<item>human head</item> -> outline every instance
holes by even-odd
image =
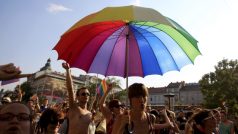
[[[60,119],[60,113],[58,113],[55,109],[49,108],[47,108],[42,114],[39,120],[39,126],[42,133],[44,132],[45,133],[57,133],[59,128],[59,125],[64,121]]]
[[[81,103],[87,103],[89,100],[90,93],[88,89],[85,87],[81,87],[83,88],[78,89],[76,93],[76,97],[80,104]]]
[[[151,109],[149,113],[154,115],[156,118],[155,123],[159,123],[160,119],[159,121],[160,117],[160,114],[158,110],[154,109],[152,109],[152,111]]]
[[[221,121],[225,121],[227,118],[227,112],[225,110],[221,110],[220,114],[221,118]]]
[[[108,105],[109,108],[113,113],[118,114],[122,114],[123,112],[124,105],[117,99],[114,99],[110,101]]]
[[[146,110],[147,101],[148,97],[148,90],[143,84],[139,83],[136,83],[132,84],[130,87],[129,85],[128,92],[128,97],[130,102],[131,108],[137,108],[141,109]]]
[[[49,102],[47,98],[45,98],[43,102],[44,107],[45,106],[48,105],[48,101]]]
[[[0,134],[7,134],[11,133],[24,134],[30,134],[31,132],[32,127],[31,124],[31,117],[29,108],[25,105],[17,102],[13,102],[15,103],[10,103],[3,106],[0,110]]]
[[[33,100],[28,100],[27,105],[30,110],[33,111],[35,110],[35,105]]]
[[[196,124],[197,125],[203,128],[205,132],[206,131],[213,131],[216,127],[216,120],[211,110],[203,109],[205,110],[202,110],[194,115],[193,118]]]

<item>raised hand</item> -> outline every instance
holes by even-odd
[[[70,68],[69,64],[67,63],[62,63],[62,67],[67,70],[68,69]]]
[[[1,65],[0,68],[0,80],[8,80],[18,78],[18,77],[21,72],[13,63],[8,63],[10,64]]]
[[[112,90],[113,86],[113,85],[114,84],[111,83],[107,84],[107,86],[108,92]]]

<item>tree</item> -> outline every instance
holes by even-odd
[[[218,62],[218,64],[215,68],[215,72],[211,72],[207,74],[205,74],[199,82],[204,98],[204,105],[208,108],[215,108],[221,106],[221,102],[225,102],[228,107],[230,113],[236,113],[238,110],[238,61],[236,60],[232,60],[228,61],[227,59],[223,59],[222,61]]]
[[[125,95],[124,95],[125,93],[120,91],[123,89],[121,89],[120,84],[121,84],[120,80],[114,77],[109,77],[111,78],[106,78],[106,81],[109,85],[109,83],[113,85],[114,88],[113,88],[108,97],[107,100],[110,100],[114,98],[115,99],[123,100]],[[93,98],[97,96],[97,101],[96,99],[95,105],[97,105],[99,98],[101,97],[97,95],[97,93],[96,89],[100,84],[102,80],[98,78],[95,78],[94,76],[93,80],[94,82],[89,81],[87,85],[86,86],[90,92],[91,93],[91,97]],[[90,99],[89,102],[89,104],[91,104],[93,100],[94,99]],[[115,89],[117,90],[114,90]]]

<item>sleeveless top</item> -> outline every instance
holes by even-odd
[[[154,122],[153,115],[149,113],[146,113],[146,115],[149,127],[149,133],[147,134],[155,134],[154,128],[153,125]],[[134,124],[135,123],[131,122],[131,127],[132,131],[131,131],[127,128],[129,128],[129,125],[127,124],[125,125],[125,129],[123,134],[133,134],[134,132],[133,133]]]
[[[222,121],[219,126],[219,130],[220,134],[230,134],[231,132],[232,125],[233,124],[225,125]]]

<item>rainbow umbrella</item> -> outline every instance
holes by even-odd
[[[161,75],[169,71],[175,70],[179,70],[184,66],[188,64],[194,63],[195,58],[200,54],[197,44],[197,41],[183,28],[170,18],[164,16],[155,10],[154,9],[135,6],[125,6],[121,7],[109,7],[85,17],[79,21],[63,34],[60,40],[54,48],[58,53],[58,58],[64,60],[69,63],[71,67],[79,68],[89,73],[101,74],[105,76],[119,76],[128,78],[128,76],[138,76],[143,77],[149,75],[156,74]]]

